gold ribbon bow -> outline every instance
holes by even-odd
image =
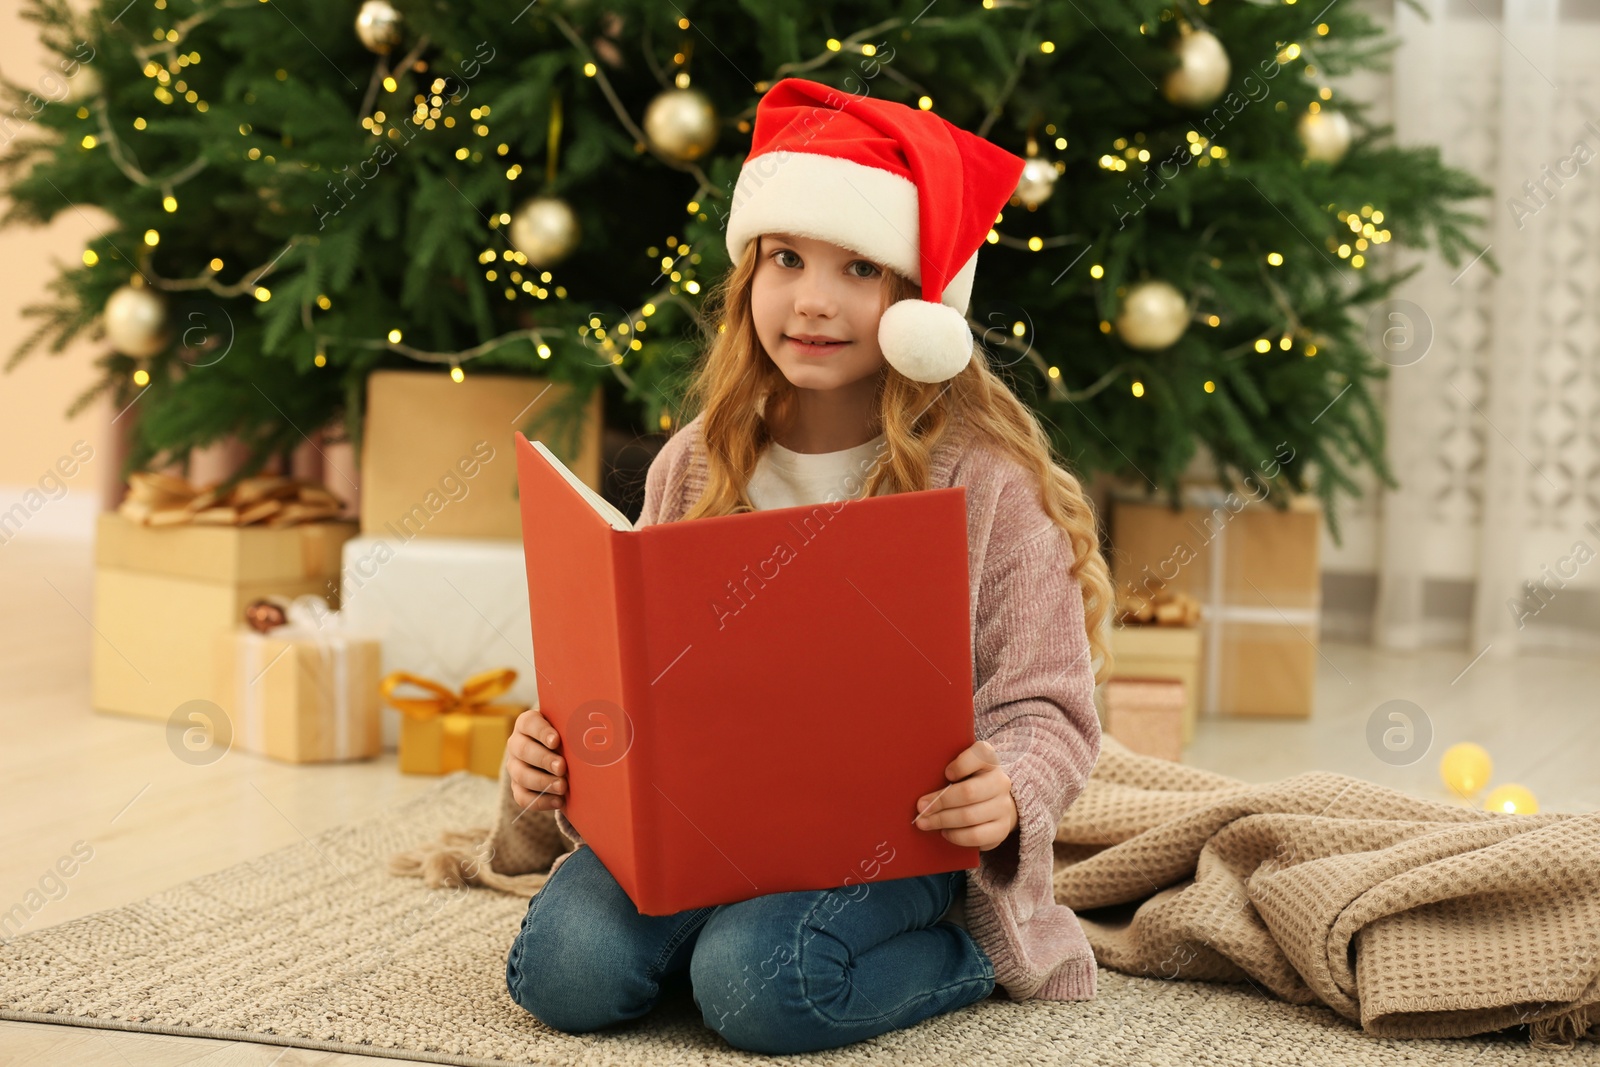
[[[1117,608],[1118,621],[1124,625],[1198,626],[1202,611],[1198,600],[1186,592],[1166,589],[1162,587],[1149,596],[1126,590],[1119,590]]]
[[[130,475],[128,494],[116,510],[134,522],[149,526],[196,525],[248,525],[260,523],[272,528],[339,518],[345,503],[323,486],[274,474],[243,478],[225,490],[220,483],[200,489],[182,477],[154,472],[136,472]]]
[[[493,703],[494,699],[509,690],[517,678],[517,672],[510,668],[498,668],[472,675],[465,681],[459,694],[444,685],[422,676],[403,671],[391,672],[380,681],[380,688],[384,701],[417,722],[440,717],[442,730],[441,751],[441,774],[467,768],[473,716],[505,715],[526,710],[528,705],[521,703]],[[431,697],[394,696],[395,689],[408,684],[433,692]]]

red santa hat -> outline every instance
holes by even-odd
[[[922,297],[892,304],[880,319],[878,341],[888,363],[905,376],[924,383],[948,380],[968,365],[974,342],[966,317],[979,252],[998,214],[1015,190],[1026,160],[931,113],[899,103],[855,95],[808,79],[786,78],[774,83],[757,104],[752,145],[736,184],[727,229],[727,248],[736,263],[749,243],[765,233],[782,232],[827,241],[891,267],[921,287]]]

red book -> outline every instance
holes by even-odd
[[[913,825],[917,798],[945,787],[944,767],[975,740],[965,490],[957,487],[652,525],[641,529],[573,475],[546,447],[515,433],[539,710],[560,736],[568,776],[567,816],[644,915],[662,915],[784,891],[821,889],[977,867],[979,851]]]

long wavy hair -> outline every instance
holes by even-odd
[[[958,375],[942,383],[922,383],[906,377],[885,362],[878,379],[877,416],[888,447],[867,477],[864,496],[928,489],[931,454],[947,435],[966,435],[1014,458],[1036,476],[1042,508],[1065,533],[1074,554],[1068,572],[1079,580],[1084,598],[1085,622],[1096,684],[1109,678],[1113,664],[1109,638],[1115,593],[1100,545],[1096,513],[1078,478],[1059,461],[1052,442],[1035,415],[990,368],[985,353],[974,338],[974,357]],[[759,240],[751,240],[742,257],[708,293],[704,307],[706,350],[686,389],[683,422],[702,414],[708,469],[706,488],[682,518],[686,519],[754,511],[745,489],[761,454],[772,440],[769,425],[785,426],[798,393],[758,341],[751,310],[751,287],[759,257]],[[880,312],[899,300],[920,296],[920,288],[905,276],[879,264],[884,279]]]

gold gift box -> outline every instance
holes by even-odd
[[[336,601],[342,545],[358,532],[355,522],[316,522],[280,528],[211,525],[143,526],[116,512],[104,512],[97,519],[91,660],[91,703],[96,710],[166,721],[181,704],[198,699],[212,699],[215,689],[214,656],[209,654],[218,633],[235,629],[248,603],[263,596],[316,594]]]
[[[570,398],[573,386],[547,379],[474,373],[458,383],[443,373],[385,369],[369,375],[362,445],[360,519],[362,534],[405,542],[417,536],[522,539],[513,434],[561,400]],[[539,434],[585,484],[601,490],[601,393],[597,388],[588,400],[578,430],[579,452],[567,453],[561,434],[546,430]]]
[[[381,641],[336,631],[319,635],[287,634],[283,628],[264,634],[242,628],[218,634],[216,645],[217,704],[227,713],[232,729],[232,746],[291,763],[360,760],[381,754]]]
[[[497,780],[504,759],[506,742],[513,731],[517,717],[529,707],[522,703],[495,703],[514,683],[518,672],[507,667],[476,673],[465,681],[459,694],[438,682],[409,672],[391,672],[379,682],[380,697],[402,713],[398,760],[400,773],[438,775],[464,769]],[[394,691],[402,685],[413,685],[434,695],[426,697],[400,696]]]
[[[493,779],[498,777],[508,739],[520,711],[491,715],[455,713],[428,720],[402,719],[398,760],[400,773],[440,775],[463,769]],[[446,757],[451,734],[459,734],[467,756],[461,764]]]

